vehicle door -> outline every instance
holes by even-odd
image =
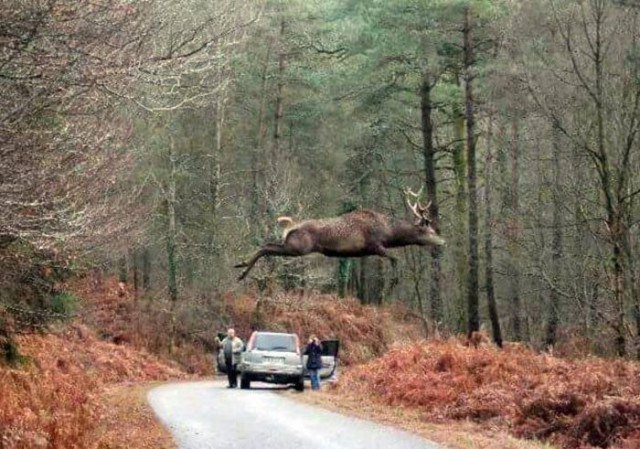
[[[323,367],[319,370],[319,374],[321,378],[326,378],[331,377],[334,373],[338,365],[339,340],[324,340],[321,342],[322,346],[322,361]]]

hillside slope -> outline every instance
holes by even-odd
[[[103,396],[111,386],[123,384],[185,378],[184,374],[177,365],[169,363],[147,353],[102,341],[88,328],[79,324],[74,324],[45,335],[26,335],[16,338],[24,359],[19,367],[0,367],[0,446],[4,448],[79,448],[124,447],[113,444],[114,435],[108,436],[101,424],[109,419],[113,411],[103,400]]]

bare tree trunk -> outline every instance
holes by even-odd
[[[145,248],[142,253],[142,286],[145,291],[149,290],[151,286],[150,280],[151,264],[151,260],[149,248]]]
[[[622,248],[626,231],[623,216],[623,206],[619,200],[619,196],[615,199],[612,189],[611,167],[607,150],[604,120],[605,109],[604,104],[604,79],[603,66],[604,62],[603,33],[602,27],[605,20],[605,2],[598,1],[593,4],[594,11],[595,41],[593,45],[593,59],[595,71],[595,104],[596,110],[598,158],[602,191],[604,195],[607,214],[607,225],[609,229],[612,247],[612,256],[615,309],[614,329],[616,333],[615,346],[617,354],[622,357],[626,355],[625,293],[623,283],[624,279],[623,258]],[[623,180],[617,179],[619,188],[624,184]],[[622,169],[628,171],[628,166]]]
[[[417,302],[419,314],[424,327],[424,333],[425,337],[429,337],[429,322],[425,305],[425,299],[420,289],[422,282],[423,265],[422,260],[423,256],[422,252],[411,250],[408,253],[411,270],[410,271],[413,278],[412,281],[415,298]]]
[[[430,208],[429,212],[432,219],[432,225],[436,231],[439,231],[439,217],[435,168],[435,154],[436,152],[433,141],[433,133],[431,91],[432,86],[428,74],[423,74],[420,91],[421,105],[421,124],[423,140],[423,148],[424,170],[426,190],[430,204]],[[434,246],[431,250],[431,273],[432,281],[430,287],[431,311],[431,318],[436,324],[442,320],[441,294],[440,290],[441,268],[441,251],[440,247]]]
[[[634,315],[635,319],[636,329],[635,340],[636,354],[636,358],[640,360],[640,293],[638,283],[638,275],[637,271],[634,265],[634,269],[631,273],[631,287],[633,298]]]
[[[168,197],[166,201],[167,207],[167,251],[168,273],[168,288],[170,299],[175,302],[178,298],[177,280],[176,247],[176,213],[175,209],[176,199],[176,157],[173,139],[170,144],[169,158],[170,172],[168,187]]]
[[[216,243],[216,233],[220,183],[221,169],[220,163],[222,151],[222,138],[225,115],[226,90],[221,87],[214,103],[214,144],[209,155],[209,195],[210,207],[209,205],[211,227],[208,232],[208,237],[209,255],[210,259],[208,269],[210,282],[215,282],[216,269],[215,268],[215,260],[218,249]],[[220,60],[217,70],[217,75],[222,81],[224,74],[224,60]]]
[[[552,194],[553,202],[553,213],[552,262],[552,266],[554,285],[560,277],[562,266],[561,262],[563,251],[562,231],[563,223],[562,216],[561,185],[561,175],[562,177],[560,150],[560,132],[555,125],[552,129],[553,135],[552,157],[553,167],[553,190]],[[556,288],[552,287],[549,292],[549,305],[546,338],[545,342],[547,346],[554,346],[557,340],[557,331],[559,320],[559,314],[560,298]]]
[[[278,71],[275,104],[274,129],[274,150],[276,155],[279,155],[280,147],[280,143],[282,139],[282,134],[284,110],[283,101],[284,79],[284,74],[286,66],[286,56],[284,42],[284,36],[286,24],[285,20],[282,18],[280,25],[279,43],[278,64]]]
[[[385,278],[384,265],[385,259],[376,256],[375,261],[375,276],[372,283],[371,302],[379,306],[383,304],[384,300]]]
[[[272,237],[273,228],[272,225],[275,221],[278,205],[270,202],[271,199],[277,198],[278,185],[275,178],[279,176],[281,165],[284,160],[284,156],[282,152],[283,143],[284,115],[284,101],[283,96],[284,92],[286,63],[285,42],[286,21],[281,17],[278,38],[278,67],[276,79],[276,85],[273,124],[273,136],[271,149],[272,153],[268,159],[271,167],[266,187],[267,209],[268,223],[265,227],[264,234],[264,239],[268,239]],[[272,258],[268,258],[265,264],[268,270],[269,276],[274,279],[277,275],[277,266]]]
[[[139,295],[140,280],[139,277],[139,250],[135,249],[131,251],[132,267],[133,284],[134,294],[134,298],[137,299]]]
[[[264,195],[261,195],[261,184],[264,185],[261,179],[262,167],[260,153],[264,148],[267,135],[267,120],[266,116],[267,102],[267,88],[269,61],[271,57],[271,45],[268,45],[262,68],[261,79],[261,99],[258,112],[258,120],[256,129],[255,144],[252,153],[252,182],[250,212],[251,217],[257,217],[261,215],[264,203],[262,199]],[[253,239],[254,244],[261,244],[261,231],[255,220],[250,220]]]
[[[361,258],[359,261],[359,267],[360,271],[359,275],[358,290],[357,295],[360,300],[361,304],[368,304],[369,300],[367,280],[368,280],[367,275],[367,258]]]
[[[345,297],[347,288],[349,284],[351,275],[352,267],[352,259],[348,258],[340,258],[338,268],[338,296],[341,298]]]
[[[350,273],[348,283],[346,289],[349,295],[357,297],[358,292],[359,288],[359,279],[357,269],[358,271],[358,266],[353,259],[350,265]]]
[[[127,262],[126,257],[127,256],[123,255],[118,258],[117,266],[118,270],[118,282],[125,283],[126,285],[128,276],[127,275]]]
[[[495,296],[493,270],[493,244],[492,239],[493,221],[491,197],[492,191],[493,155],[493,115],[489,122],[489,127],[487,135],[487,145],[485,165],[485,224],[484,228],[485,248],[485,280],[488,309],[489,316],[492,328],[493,340],[500,349],[503,345],[502,334],[496,302]]]
[[[510,263],[509,292],[509,301],[511,305],[512,327],[513,336],[515,340],[522,340],[522,316],[520,292],[520,271],[518,266],[519,262],[519,252],[518,248],[520,236],[519,184],[520,180],[519,169],[519,140],[518,119],[513,116],[512,123],[511,156],[512,156],[511,179],[509,202],[510,216],[508,220],[509,253]]]
[[[464,243],[467,232],[466,219],[467,221],[467,209],[466,204],[467,200],[466,183],[465,138],[465,114],[456,106],[453,117],[454,127],[453,166],[456,184],[456,213],[455,226],[456,242],[453,250],[456,266],[457,276],[459,288],[455,306],[455,316],[456,326],[459,332],[463,332],[466,327],[466,310],[465,305],[466,301],[467,269],[468,271],[466,248]]]
[[[468,320],[467,332],[470,337],[473,332],[479,331],[480,325],[479,311],[478,248],[478,218],[476,180],[476,152],[475,125],[473,82],[475,77],[472,72],[474,63],[471,11],[469,5],[465,10],[463,36],[465,83],[465,111],[467,126],[467,165],[469,233],[469,252],[468,256],[469,264],[468,289],[467,294]]]
[[[622,261],[623,256],[621,246],[620,237],[614,238],[613,249],[613,276],[615,304],[616,309],[615,314],[614,329],[616,333],[615,342],[616,353],[621,357],[626,356],[626,331],[625,308],[625,295],[623,283],[623,277],[624,275]]]
[[[636,318],[636,358],[640,361],[640,295],[636,293],[636,301],[633,312]]]

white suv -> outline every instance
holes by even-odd
[[[259,381],[280,384],[293,384],[297,390],[302,391],[304,387],[304,368],[300,350],[300,344],[298,336],[294,334],[263,332],[254,332],[248,342],[246,350],[242,355],[241,362],[238,367],[241,374],[241,388],[246,389],[250,388],[251,381]]]
[[[241,389],[249,389],[252,381],[257,381],[278,384],[293,384],[298,391],[304,391],[304,379],[306,372],[307,357],[301,354],[302,349],[299,338],[296,334],[268,332],[259,332],[255,331],[251,336],[246,346],[246,350],[242,354],[238,369],[241,375]],[[337,357],[339,344],[337,340],[322,341],[323,349],[322,361],[324,366],[320,369],[319,375],[323,378],[330,377],[334,373],[337,366]],[[218,370],[225,373],[224,360],[222,350],[218,353]]]

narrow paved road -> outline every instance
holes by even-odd
[[[181,449],[378,449],[443,449],[439,446],[403,431],[331,412],[295,401],[280,394],[270,387],[247,390],[227,390],[223,381],[200,382],[169,384],[155,388],[149,392],[148,398],[151,405],[164,424],[171,430]]]

